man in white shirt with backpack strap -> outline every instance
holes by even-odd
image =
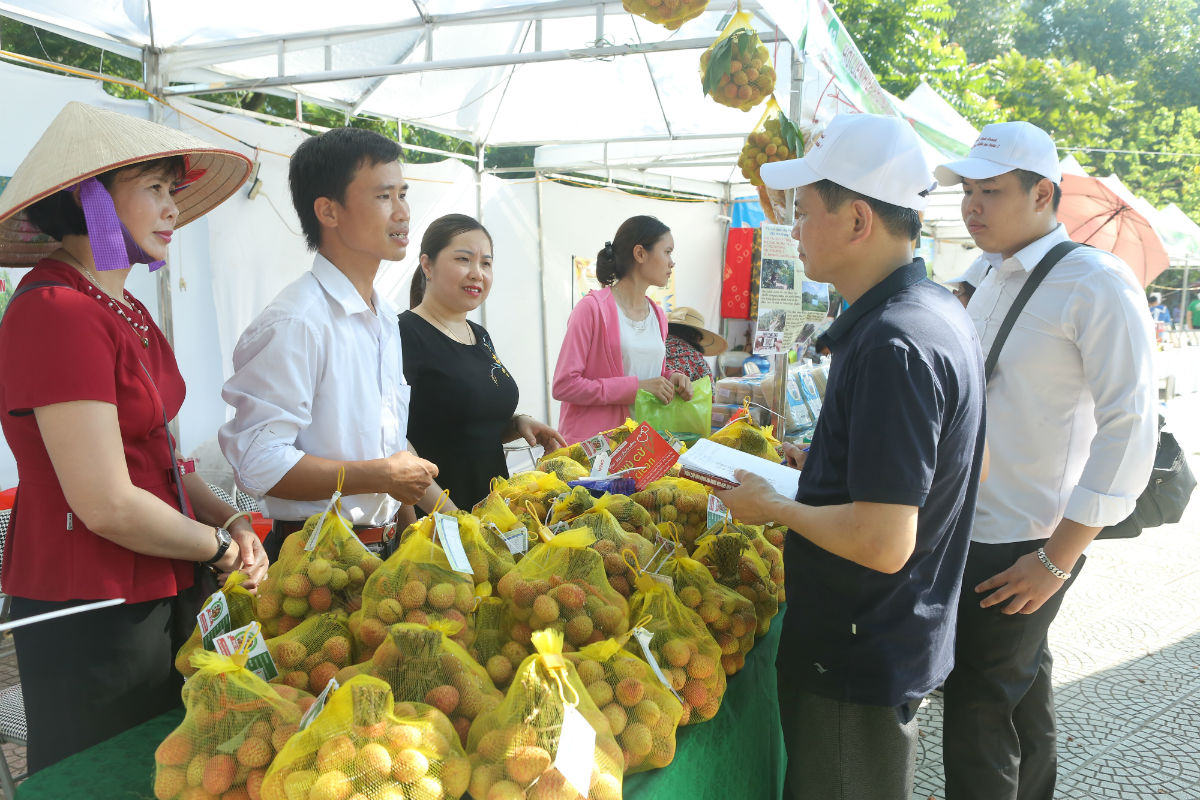
[[[1059,258],[1032,293],[1003,344],[988,383],[986,411],[991,473],[980,487],[959,608],[954,670],[945,683],[944,760],[947,800],[1050,800],[1056,778],[1055,721],[1047,631],[1097,532],[1130,516],[1150,476],[1156,445],[1157,400],[1152,371],[1153,334],[1143,292],[1129,267],[1109,252],[1079,246]],[[941,185],[963,184],[962,216],[988,270],[967,306],[987,356],[1016,297],[1040,261],[1069,237],[1056,217],[1062,179],[1055,145],[1047,133],[1024,121],[986,125],[966,159],[941,166],[935,172]]]

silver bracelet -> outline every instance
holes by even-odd
[[[1071,573],[1064,571],[1055,565],[1048,557],[1043,548],[1039,547],[1037,551],[1037,556],[1045,568],[1053,575],[1061,580],[1065,581],[1071,578]]]

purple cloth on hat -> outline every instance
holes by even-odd
[[[165,262],[161,260],[155,260],[138,245],[127,228],[119,219],[110,192],[94,176],[79,183],[81,202],[96,270],[104,271],[127,268],[136,263],[148,263],[151,272],[161,268]]]

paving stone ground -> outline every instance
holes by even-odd
[[[1084,569],[1069,593],[1050,632],[1058,719],[1059,775],[1057,797],[1066,800],[1200,798],[1200,500],[1195,499],[1180,523],[1146,531],[1137,539],[1094,543]],[[940,800],[944,797],[942,776],[941,697],[935,694],[926,700],[920,715],[922,734],[914,800]],[[1200,393],[1176,398],[1168,404],[1168,422],[1189,458],[1193,472],[1200,476]]]

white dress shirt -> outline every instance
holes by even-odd
[[[404,379],[401,345],[396,312],[376,291],[372,295],[373,312],[347,277],[319,253],[311,270],[284,289],[242,334],[233,354],[234,374],[224,385],[222,396],[234,410],[234,417],[219,430],[219,442],[234,471],[239,487],[262,500],[266,517],[282,520],[302,520],[323,510],[329,500],[301,501],[274,498],[267,494],[306,453],[333,460],[360,461],[385,457],[405,449],[410,390]],[[400,503],[386,494],[360,494],[341,498],[342,510],[354,524],[381,525],[392,518]]]
[[[1108,526],[1129,516],[1150,477],[1157,442],[1157,397],[1152,371],[1153,334],[1143,292],[1127,265],[1108,252],[1082,246],[1060,259],[1033,293],[1005,343],[988,386],[986,420],[991,470],[979,490],[972,541],[990,544],[1048,538],[1064,517],[1088,526]],[[1054,245],[1069,239],[1062,225],[1006,260],[994,253],[981,256],[991,267],[971,299],[967,309],[975,324],[986,356],[1008,311],[1033,268]]]

